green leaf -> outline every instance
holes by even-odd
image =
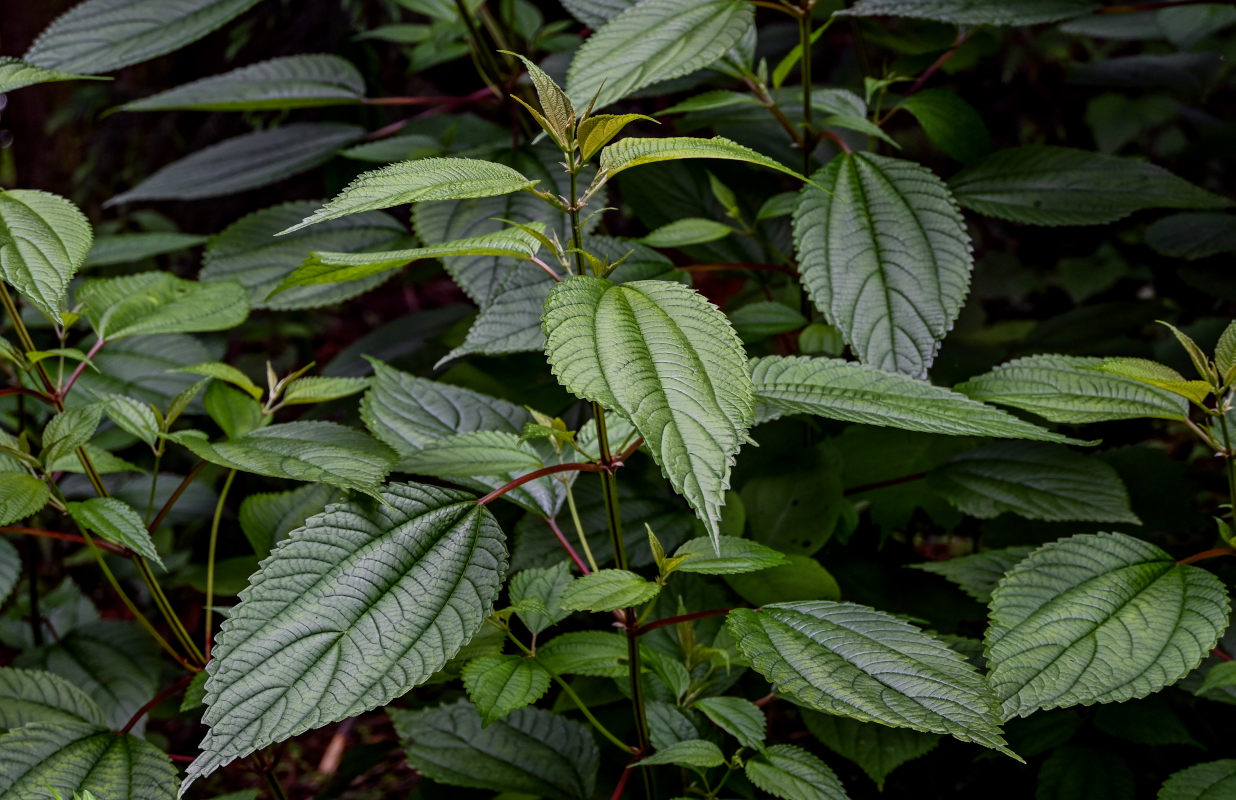
[[[783,800],[848,800],[843,786],[835,774],[822,760],[803,749],[790,745],[781,744],[772,746],[750,758],[745,765],[746,776],[756,787]]]
[[[804,186],[794,217],[794,233],[803,281],[816,307],[840,330],[861,361],[888,371],[924,377],[945,334],[951,329],[968,292],[972,261],[969,236],[947,187],[927,169],[911,162],[864,153],[840,154],[812,177],[816,185]]]
[[[563,590],[560,602],[563,609],[570,611],[583,611],[606,612],[622,608],[637,606],[652,600],[660,591],[661,585],[647,581],[633,572],[619,569],[603,569],[575,579]]]
[[[336,499],[339,494],[335,488],[320,484],[310,484],[285,492],[248,495],[241,504],[238,515],[241,528],[259,558],[265,558],[273,547],[295,529],[303,527],[307,519],[323,511],[326,505]]]
[[[643,0],[636,5],[616,15],[593,33],[575,53],[567,74],[567,93],[577,107],[584,108],[596,96],[595,109],[603,108],[648,85],[684,76],[709,66],[737,44],[754,22],[754,7],[739,0]]]
[[[382,489],[382,502],[366,499],[332,506],[276,548],[244,591],[216,639],[203,721],[210,729],[202,744],[202,753],[187,770],[191,781],[267,745],[385,704],[428,679],[480,630],[500,588],[507,561],[504,537],[492,515],[465,493],[412,484],[392,484]]]
[[[1098,371],[1126,378],[1165,390],[1202,405],[1211,392],[1211,386],[1204,380],[1188,380],[1174,369],[1153,361],[1137,358],[1122,357],[1103,359],[1091,368]]]
[[[753,703],[745,699],[733,697],[706,697],[696,702],[694,707],[702,711],[709,720],[736,739],[743,747],[754,750],[762,749],[766,734],[767,720],[763,711]]]
[[[98,405],[93,404],[68,409],[58,414],[49,421],[42,434],[43,448],[40,457],[45,465],[53,463],[62,458],[71,454],[90,439],[100,423],[102,411]]]
[[[203,362],[203,363],[177,369],[172,371],[192,374],[217,379],[233,385],[242,390],[255,400],[260,400],[265,390],[256,385],[245,373],[233,366],[219,362]]]
[[[733,233],[734,229],[725,223],[703,218],[682,218],[660,227],[638,240],[646,246],[658,248],[676,248],[716,241]]]
[[[130,734],[120,734],[89,724],[79,722],[39,723],[25,725],[0,736],[0,796],[8,800],[43,800],[51,789],[66,797],[89,790],[102,798],[124,798],[128,800],[174,800],[179,779],[171,762],[155,745]]]
[[[636,4],[639,0],[561,0],[561,4],[569,13],[586,26],[595,29],[599,28],[610,19]]]
[[[939,742],[939,736],[866,722],[862,722],[829,714],[807,711],[803,715],[803,720],[811,734],[836,753],[858,765],[882,792],[886,777],[900,765],[930,752]]]
[[[767,337],[799,330],[807,325],[807,320],[799,311],[777,301],[756,301],[742,306],[728,313],[731,323],[744,342],[755,342]]]
[[[121,545],[163,568],[163,563],[139,513],[121,500],[110,497],[98,497],[79,502],[71,502],[66,505],[66,509],[77,524],[107,541]]]
[[[0,728],[17,728],[30,723],[82,723],[105,728],[107,723],[97,704],[80,688],[50,672],[0,667]]]
[[[840,589],[834,577],[815,559],[804,555],[795,554],[784,557],[786,562],[756,574],[728,574],[725,579],[732,589],[747,602],[758,606],[781,602],[796,601],[835,600],[840,599]]]
[[[76,5],[54,20],[38,37],[23,58],[28,62],[45,68],[94,74],[111,71],[152,59],[178,49],[205,36],[257,4],[260,0],[194,0],[170,3],[166,0],[87,0]]]
[[[625,678],[628,674],[628,654],[626,637],[620,634],[602,631],[580,631],[560,635],[537,648],[538,661],[550,671],[558,675],[569,674],[609,678]]]
[[[103,410],[109,419],[125,432],[129,433],[153,448],[159,438],[160,426],[154,411],[150,405],[128,396],[115,394],[107,394],[102,397]]]
[[[22,569],[21,557],[16,548],[6,539],[0,537],[0,603],[4,603],[15,588],[21,575]],[[0,483],[7,478],[0,473]],[[4,515],[0,515],[0,519],[4,519]],[[5,522],[0,524],[9,524]]]
[[[1026,224],[1071,226],[1109,223],[1147,208],[1222,208],[1233,202],[1205,191],[1150,163],[1063,147],[1035,146],[999,150],[954,176],[948,183],[958,203],[979,213]]]
[[[377,210],[419,201],[462,199],[505,195],[532,187],[537,181],[529,180],[513,169],[497,163],[467,158],[429,158],[393,164],[380,169],[364,173],[351,182],[340,194],[300,222],[279,233],[283,235],[320,222],[366,211]]]
[[[397,709],[388,711],[405,746],[409,765],[432,780],[449,785],[527,794],[558,800],[586,800],[593,794],[600,756],[591,732],[584,725],[548,711],[532,708],[523,708],[484,728],[480,714],[469,702],[460,702],[414,712]]]
[[[311,376],[294,380],[285,387],[279,405],[317,404],[354,395],[367,389],[370,382],[368,378],[330,377]]]
[[[1196,765],[1179,771],[1170,776],[1158,792],[1157,800],[1221,800],[1232,795],[1236,790],[1236,759],[1226,759]]]
[[[482,719],[482,727],[486,727],[517,709],[530,705],[544,695],[552,680],[549,672],[535,661],[520,655],[487,655],[469,662],[462,671],[462,679],[469,698],[480,712]]]
[[[443,478],[491,476],[508,476],[514,473],[523,474],[546,466],[530,443],[513,434],[501,431],[475,431],[448,436],[428,444],[414,453],[406,455],[400,460],[400,468],[411,473]]]
[[[1085,15],[1099,8],[1099,3],[1092,0],[1002,0],[996,3],[985,0],[861,0],[842,13],[854,16],[892,16],[918,18],[967,25],[1019,26],[1055,22]]]
[[[359,140],[364,134],[364,129],[348,124],[320,122],[316,123],[296,123],[237,136],[210,146],[163,167],[131,189],[107,200],[105,207],[142,200],[196,200],[233,194],[271,184],[314,168],[326,162],[339,151]]]
[[[106,394],[122,394],[166,409],[180,393],[187,391],[199,380],[191,376],[167,372],[171,369],[211,360],[218,355],[192,336],[175,334],[137,336],[110,343],[93,359],[100,372],[88,370],[80,376],[73,392],[81,391],[86,395],[104,399]],[[188,405],[189,413],[201,413],[200,404]],[[187,396],[183,403],[193,403],[193,396]],[[197,391],[206,385],[204,380]]]
[[[192,333],[231,329],[245,321],[249,311],[246,294],[242,286],[233,281],[209,283],[185,280],[165,272],[146,272],[112,278],[93,279],[83,282],[76,292],[77,301],[82,304],[82,313],[90,322],[99,338],[109,341],[141,334]]]
[[[577,138],[582,160],[588,161],[625,128],[629,124],[638,120],[657,122],[653,118],[640,114],[625,114],[617,115],[604,114],[589,117],[580,121],[577,131]]]
[[[985,605],[990,602],[993,590],[997,584],[1010,569],[1030,554],[1035,548],[1027,546],[1016,546],[938,561],[909,565],[910,567],[939,575],[955,584],[974,599]]]
[[[51,496],[48,486],[39,478],[24,472],[8,471],[0,471],[0,525],[8,525],[31,516],[45,507]],[[0,594],[8,595],[6,591]]]
[[[914,116],[930,140],[947,155],[964,164],[969,164],[988,154],[993,148],[992,140],[981,115],[969,103],[953,92],[941,89],[926,89],[903,99],[897,106]]]
[[[1030,412],[1054,422],[1081,423],[1144,417],[1183,420],[1188,416],[1188,405],[1184,399],[1167,391],[1114,375],[1106,374],[1093,369],[1104,360],[1099,358],[1056,355],[1039,355],[1014,360],[956,386],[956,390],[976,400],[1010,406]]]
[[[218,75],[208,77],[120,106],[119,111],[148,111],[182,109],[210,111],[249,111],[298,108],[355,103],[361,102],[365,92],[364,78],[349,61],[334,55],[311,54],[275,58]]]
[[[960,436],[988,436],[1031,439],[1075,444],[1079,442],[1022,420],[1006,412],[978,402],[958,392],[866,365],[826,358],[772,356],[751,360],[751,372],[757,399],[757,418],[763,423],[793,413],[813,414],[844,421],[931,433]]]
[[[536,91],[543,116],[548,126],[543,126],[562,150],[567,150],[575,127],[576,111],[566,94],[551,77],[532,61],[522,55],[508,51],[499,51],[517,58],[523,62]]]
[[[563,561],[551,567],[525,569],[515,575],[509,583],[509,595],[511,604],[516,610],[516,614],[532,634],[538,634],[570,615],[562,606],[561,601],[563,592],[572,580],[568,563]],[[526,610],[519,607],[526,601],[534,601],[537,605],[536,610]]]
[[[735,160],[754,164],[778,171],[806,181],[801,175],[771,158],[723,137],[717,136],[710,139],[689,137],[649,138],[625,138],[604,148],[601,152],[599,163],[603,179],[611,179],[615,175],[629,168],[657,162],[686,159],[708,159]]]
[[[936,639],[892,615],[855,604],[821,601],[770,605],[758,610],[736,609],[728,614],[727,625],[740,651],[760,674],[776,686],[779,693],[813,710],[925,732],[948,734],[1010,754],[1001,735],[998,705],[985,681],[963,658]]]
[[[1199,665],[1227,627],[1229,604],[1225,588],[1211,573],[1190,565],[1181,565],[1156,546],[1120,533],[1079,534],[1041,547],[1009,571],[994,590],[985,645],[991,687],[1002,704],[1002,717],[1026,716],[1037,710],[1100,702],[1119,702],[1147,695],[1181,679]]]
[[[787,563],[786,556],[772,548],[754,541],[733,536],[721,535],[715,541],[705,537],[693,539],[681,545],[674,554],[674,558],[688,557],[674,569],[678,572],[717,575],[729,575],[759,571]]]
[[[0,94],[11,92],[21,88],[43,83],[76,80],[98,80],[90,76],[61,71],[50,70],[27,63],[19,59],[8,57],[0,57]]]
[[[1122,757],[1115,753],[1086,748],[1069,746],[1053,750],[1040,768],[1035,800],[1074,800],[1078,798],[1093,800],[1129,798],[1136,794],[1136,779]]]
[[[1236,251],[1236,215],[1208,212],[1192,212],[1172,215],[1158,220],[1146,229],[1145,236],[1146,244],[1160,254],[1190,260],[1205,258],[1222,253]]]
[[[1209,691],[1227,687],[1236,686],[1236,662],[1226,661],[1216,664],[1207,671],[1201,684],[1194,691],[1194,695],[1203,695]]]
[[[675,490],[688,499],[714,540],[720,535],[719,521],[733,458],[745,439],[753,417],[753,399],[742,346],[723,314],[703,297],[681,284],[662,281],[636,281],[619,286],[597,278],[578,276],[556,285],[548,298],[544,318],[549,363],[561,383],[571,392],[621,413],[632,421]]]
[[[33,305],[54,322],[60,323],[68,283],[84,262],[93,240],[93,232],[88,220],[74,204],[62,197],[44,192],[27,190],[0,191],[0,278],[14,287]]]
[[[1128,492],[1116,471],[1101,459],[1076,454],[1062,447],[1041,443],[1006,442],[987,445],[958,455],[928,474],[928,483],[932,489],[965,514],[987,520],[1007,511],[1030,519],[1052,521],[1080,521],[1140,524],[1140,519],[1130,510]]]
[[[169,232],[146,232],[100,236],[96,238],[86,258],[83,266],[92,267],[138,262],[156,256],[180,251],[200,245],[208,241],[208,237],[189,234]]]
[[[664,765],[675,765],[703,769],[720,766],[725,763],[725,759],[719,747],[712,742],[698,739],[690,739],[676,742],[637,762],[641,766]]]
[[[240,471],[299,481],[318,482],[372,494],[394,465],[396,455],[385,446],[359,431],[333,423],[317,421],[299,421],[273,425],[253,431],[233,440],[210,443],[204,433],[192,429],[172,434],[168,437],[208,462]]]

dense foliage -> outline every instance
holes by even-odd
[[[1229,630],[1236,483],[1236,285],[1233,281],[1236,6],[1202,1],[1111,5],[1089,0],[241,0],[68,0],[6,9],[0,85],[9,131],[0,131],[0,371],[0,800],[466,797],[840,800],[879,797],[1236,799],[1227,716],[1236,700],[1236,642]]]

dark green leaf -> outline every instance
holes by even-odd
[[[932,750],[939,742],[939,736],[898,728],[893,728],[874,723],[859,721],[829,714],[808,711],[803,714],[804,723],[815,737],[836,753],[858,765],[882,792],[886,777],[899,766]]]
[[[1085,15],[1097,9],[1100,4],[1091,0],[1001,0],[994,2],[987,0],[861,0],[843,13],[860,16],[894,16],[926,19],[968,25],[1031,25],[1059,21]]]
[[[249,309],[243,286],[233,281],[206,283],[185,280],[165,272],[146,272],[113,278],[92,279],[82,283],[76,294],[78,302],[83,304],[83,315],[89,320],[100,339],[114,340],[137,335],[175,333],[193,333],[228,329],[239,325],[247,318]]]
[[[986,604],[990,602],[993,589],[1008,571],[1032,552],[1034,548],[1026,546],[1019,546],[987,551],[941,561],[936,561],[910,565],[911,567],[939,575],[952,582],[980,603]]]
[[[551,674],[535,661],[520,655],[487,655],[469,662],[462,671],[462,679],[469,698],[482,716],[482,727],[486,727],[517,709],[522,708],[535,702],[545,693],[551,682]]]
[[[98,706],[82,689],[57,675],[47,672],[1,667],[0,672],[0,728],[16,728],[29,723],[83,723],[99,727],[106,727],[106,720]]]
[[[25,190],[0,191],[0,278],[12,285],[38,309],[54,322],[59,323],[65,302],[65,293],[70,280],[82,265],[92,245],[93,233],[89,222],[77,207],[65,198],[44,192]]]
[[[350,62],[335,55],[312,54],[276,58],[192,82],[121,106],[120,111],[146,111],[184,109],[211,111],[248,111],[297,108],[353,103],[363,100],[365,89],[363,77]]]
[[[839,779],[823,761],[803,749],[790,745],[781,744],[772,746],[765,751],[750,758],[745,765],[745,772],[750,781],[764,791],[784,800],[847,800],[847,796]]]
[[[154,745],[132,734],[119,734],[82,722],[39,723],[29,724],[0,736],[0,796],[7,800],[45,800],[50,789],[69,797],[78,792],[91,792],[99,798],[123,798],[127,800],[173,800],[177,795],[177,773],[170,760]]]

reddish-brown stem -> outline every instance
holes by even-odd
[[[795,143],[801,148],[804,144],[803,135],[785,115],[771,98],[766,95],[755,82],[748,78],[744,78],[743,82],[746,87],[753,92],[758,100],[773,116],[776,120],[787,132]]]
[[[655,629],[681,623],[709,617],[723,615],[728,613],[733,609],[723,608],[690,613],[657,620],[635,628],[636,635],[641,635]]]
[[[85,359],[79,362],[61,391],[59,393],[59,398],[62,400],[66,397],[73,386],[82,373],[106,342],[102,339],[98,339],[86,355]]]
[[[1226,662],[1230,662],[1234,660],[1233,657],[1229,655],[1225,652],[1217,648],[1213,648],[1211,651],[1211,654],[1217,657],[1221,660]]]
[[[1228,548],[1216,548],[1201,552],[1185,558],[1177,562],[1177,565],[1186,565],[1195,563],[1204,560],[1216,557],[1236,555],[1236,549]]]
[[[168,687],[157,694],[146,704],[139,708],[119,732],[122,735],[126,734],[150,711],[175,693],[188,685],[195,676],[194,672],[184,676]]]
[[[566,464],[554,465],[539,469],[515,479],[502,486],[476,501],[478,505],[484,506],[508,492],[522,485],[545,476],[561,472],[576,471],[605,472],[611,469],[602,465],[591,463],[570,463]]]
[[[85,545],[87,544],[85,538],[77,534],[67,533],[17,526],[0,527],[0,533],[23,534],[63,540]],[[101,549],[123,556],[131,556],[132,552],[121,546],[110,543],[97,538],[94,543]]]
[[[756,263],[736,262],[727,264],[706,264],[678,266],[677,268],[688,272],[705,272],[742,270],[773,271],[793,275],[798,275],[793,269],[782,265]]]
[[[590,570],[574,549],[554,519],[546,517],[544,520],[568,555],[576,566],[580,571],[582,575],[586,575],[590,574]]]
[[[777,698],[775,691],[765,696],[754,701],[752,701],[754,705],[761,708],[767,705]]]
[[[181,496],[206,465],[206,461],[199,461],[189,472],[173,492],[155,517],[148,526],[148,530],[152,533],[157,530]]]
[[[612,463],[615,467],[623,464],[632,457],[637,450],[641,447],[644,442],[643,437],[639,437],[633,442],[621,453],[616,457]]]
[[[820,130],[819,136],[833,142],[843,153],[850,154],[852,150],[842,137],[832,131],[824,130]]]
[[[859,494],[865,492],[911,482],[922,479],[926,477],[926,473],[916,473],[900,477],[851,487],[844,490],[843,495],[848,496]]]
[[[918,78],[905,93],[907,97],[919,91],[926,82],[942,67],[952,58],[969,37],[971,31],[967,30],[959,33],[950,49],[941,54]]]
[[[0,397],[12,395],[23,395],[33,397],[38,399],[49,405],[54,405],[52,399],[41,392],[23,387],[12,387],[8,388],[0,389]]]
[[[186,755],[174,754],[167,754],[167,757],[174,762],[185,763],[192,763],[195,759],[195,757]]]
[[[635,765],[631,764],[624,769],[616,786],[611,796],[611,800],[620,800],[625,790],[627,783]]]
[[[403,129],[412,119],[404,119],[390,123],[367,134],[362,139],[367,142],[379,140],[392,135]]]
[[[529,260],[540,268],[556,282],[560,282],[563,280],[554,269],[537,256],[529,256]]]

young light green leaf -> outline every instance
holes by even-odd
[[[1236,759],[1224,759],[1195,765],[1177,772],[1170,776],[1158,792],[1157,800],[1220,800],[1236,792]]]
[[[580,723],[545,710],[524,707],[485,728],[478,710],[464,700],[453,704],[414,712],[397,709],[388,711],[405,746],[409,765],[430,779],[444,784],[504,792],[514,792],[558,800],[586,800],[593,795],[600,756],[591,731]]]
[[[311,376],[294,380],[287,385],[282,394],[280,405],[317,404],[354,395],[367,389],[370,383],[369,378]]]
[[[208,237],[174,232],[140,232],[100,236],[96,238],[82,266],[92,267],[131,263],[151,258],[155,256],[176,252],[201,245],[208,241]]]
[[[483,728],[515,711],[536,702],[547,691],[552,679],[550,673],[534,660],[520,655],[487,655],[469,662],[462,671],[462,679],[469,697],[481,715]]]
[[[753,420],[753,396],[742,345],[722,313],[704,298],[681,284],[662,281],[636,281],[619,286],[598,278],[578,276],[556,285],[546,302],[544,319],[549,363],[562,384],[571,392],[621,413],[633,422],[673,487],[691,503],[713,539],[720,535],[719,521],[733,458],[740,448]]]
[[[80,502],[71,502],[66,505],[66,509],[77,524],[107,541],[121,545],[163,568],[163,564],[142,518],[135,509],[115,497],[96,497]]]
[[[228,281],[209,283],[185,280],[165,272],[146,272],[112,278],[91,279],[82,283],[76,293],[77,301],[82,304],[82,313],[90,322],[99,338],[110,341],[136,335],[167,333],[194,333],[228,329],[238,326],[247,318],[249,309],[245,290],[239,283]]]
[[[822,760],[803,749],[790,745],[773,745],[745,762],[745,772],[751,783],[766,792],[784,800],[848,800],[843,786],[835,774]]]
[[[891,16],[917,18],[966,25],[1020,26],[1056,22],[1086,15],[1101,5],[1093,0],[1002,0],[994,3],[983,0],[861,0],[839,14],[858,16]]]
[[[1236,251],[1236,215],[1208,212],[1187,212],[1173,215],[1163,218],[1150,225],[1145,232],[1146,244],[1162,255],[1192,260],[1204,258],[1221,253]]]
[[[155,58],[178,49],[205,36],[257,4],[260,0],[194,0],[170,3],[165,0],[88,0],[77,4],[53,21],[38,37],[23,58],[28,62],[45,68],[94,74],[108,72]]]
[[[360,175],[337,196],[299,223],[279,233],[283,235],[320,222],[366,211],[375,210],[421,201],[477,198],[504,195],[530,188],[537,182],[528,179],[514,169],[497,163],[467,158],[429,158],[398,163]]]
[[[715,241],[724,238],[734,232],[733,228],[725,223],[703,218],[683,218],[660,227],[638,240],[646,246],[660,248],[675,248]]]
[[[412,473],[441,478],[492,476],[508,476],[514,473],[523,474],[546,466],[530,443],[509,432],[491,430],[470,432],[447,436],[426,445],[416,452],[405,455],[400,462],[400,469]]]
[[[824,714],[812,711],[803,711],[803,720],[811,734],[836,753],[858,765],[872,780],[879,790],[883,791],[885,778],[901,764],[926,754],[939,744],[939,736],[900,728],[893,728],[869,722],[862,722],[830,714]]]
[[[50,672],[0,667],[0,728],[17,728],[29,723],[83,723],[101,728],[108,726],[103,713],[96,703],[80,688],[61,677]]]
[[[90,439],[101,421],[102,409],[96,404],[68,408],[51,419],[42,433],[43,447],[40,457],[45,465],[53,463],[62,458],[71,454]]]
[[[220,380],[230,384],[244,391],[255,400],[260,400],[265,390],[256,385],[247,375],[235,367],[219,362],[204,362],[193,366],[179,368],[171,371],[199,375]]]
[[[269,744],[382,705],[428,679],[480,630],[500,588],[507,561],[504,537],[492,515],[465,493],[408,483],[387,485],[380,494],[383,502],[367,499],[332,506],[278,546],[246,589],[217,637],[202,722],[211,727],[202,744],[202,753],[187,770],[191,781]],[[384,623],[396,616],[403,621],[394,628]],[[339,586],[354,586],[354,591],[340,594]],[[422,611],[412,616],[404,612],[414,607]]]
[[[365,91],[364,76],[348,61],[335,55],[309,54],[276,58],[205,78],[120,106],[119,111],[149,111],[183,109],[209,111],[250,111],[301,108],[362,102]]]
[[[227,439],[236,439],[262,426],[263,422],[262,405],[253,398],[232,388],[224,383],[218,382],[209,384],[202,396],[202,403],[208,415],[222,430]]]
[[[723,535],[714,540],[704,537],[693,539],[682,544],[674,553],[674,558],[687,558],[675,567],[675,571],[700,574],[727,575],[755,572],[787,563],[786,557],[781,553],[767,546],[751,540]]]
[[[975,742],[1012,756],[1001,735],[998,705],[985,681],[968,662],[935,638],[886,613],[851,603],[819,601],[769,605],[759,610],[735,609],[728,614],[727,625],[738,647],[755,669],[777,687],[779,693],[809,708],[861,720],[934,733],[950,734],[961,740]]]
[[[909,565],[910,567],[939,575],[955,584],[974,599],[985,605],[990,602],[992,593],[997,584],[1009,570],[1032,552],[1034,548],[1025,545],[987,551],[941,561],[935,561]]]
[[[59,323],[65,303],[65,293],[70,280],[82,265],[92,245],[93,233],[90,223],[75,205],[63,197],[45,192],[26,190],[0,191],[0,278],[14,287],[33,305],[54,322]]]
[[[560,601],[562,608],[569,611],[582,611],[605,612],[641,605],[653,599],[660,591],[661,585],[647,581],[633,572],[617,569],[602,569],[574,580],[563,590]]]
[[[1226,590],[1214,575],[1193,565],[1181,565],[1156,546],[1120,533],[1079,534],[1041,547],[1007,573],[994,590],[985,645],[990,684],[1002,706],[1003,719],[1029,715],[1037,710],[1100,702],[1119,702],[1145,696],[1184,677],[1201,663],[1227,627],[1229,603]]]
[[[1014,360],[956,386],[955,390],[976,400],[1010,406],[1030,412],[1054,422],[1067,423],[1083,423],[1144,417],[1183,420],[1188,417],[1188,404],[1184,399],[1170,392],[1128,379],[1093,369],[1104,361],[1100,358],[1054,355],[1039,355]]]
[[[1211,392],[1211,387],[1206,381],[1196,380],[1188,380],[1177,371],[1160,363],[1144,359],[1127,357],[1103,359],[1092,367],[1095,370],[1129,379],[1165,390],[1202,405]]]
[[[538,648],[538,661],[555,674],[569,674],[611,678],[622,678],[628,675],[628,654],[626,638],[621,634],[602,631],[581,631],[559,635]]]
[[[982,116],[968,103],[954,92],[942,89],[927,89],[916,93],[902,100],[897,107],[910,113],[919,123],[930,140],[947,155],[964,164],[969,164],[987,155],[993,148],[992,140]]]
[[[754,750],[762,749],[766,734],[767,720],[763,711],[751,701],[735,697],[706,697],[696,702],[694,707],[702,711],[709,720],[738,740],[743,747]]]
[[[862,361],[885,370],[924,378],[944,336],[951,328],[968,293],[972,261],[969,236],[947,187],[926,168],[906,161],[865,153],[841,154],[812,177],[816,185],[803,186],[794,219],[795,242],[804,283],[815,304],[844,335]]]
[[[1152,164],[1109,155],[1061,147],[1039,145],[998,150],[949,179],[949,186],[958,203],[975,211],[1003,219],[1035,225],[1081,225],[1109,223],[1146,208],[1219,208],[1232,205],[1232,201],[1205,191]]]
[[[712,742],[699,739],[689,739],[671,744],[644,758],[637,763],[642,766],[665,765],[674,765],[699,769],[705,769],[719,766],[725,763],[725,758],[718,746]]]
[[[509,594],[511,605],[516,608],[516,614],[532,634],[538,634],[570,615],[562,606],[561,601],[563,592],[572,580],[568,563],[563,561],[551,567],[525,569],[515,575],[509,583]],[[535,610],[526,610],[519,608],[525,600],[534,601],[540,606]]]
[[[10,471],[0,471],[0,525],[8,525],[31,516],[45,507],[51,497],[50,490],[43,480],[24,472]]]
[[[83,722],[35,722],[0,735],[0,797],[21,800],[48,797],[49,788],[69,798],[75,793],[90,791],[102,798],[125,798],[129,800],[172,800],[176,797],[177,773],[168,757],[150,742],[131,734],[120,734]]]
[[[0,57],[0,94],[7,93],[36,84],[75,80],[100,80],[101,78],[68,72],[45,69],[11,57]]]
[[[577,138],[582,160],[588,161],[625,128],[630,123],[639,120],[657,122],[650,117],[640,114],[630,114],[612,115],[606,114],[591,116],[579,122],[577,133]]]
[[[523,62],[536,90],[543,117],[548,124],[547,131],[564,151],[571,140],[576,117],[576,111],[566,94],[548,74],[533,62],[520,54],[507,51],[499,51],[517,58]]]
[[[754,7],[738,0],[644,0],[615,16],[589,37],[575,53],[567,74],[567,93],[577,107],[583,108],[596,96],[595,108],[599,110],[648,85],[686,75],[709,66],[727,53],[754,24]]]
[[[601,170],[600,177],[607,180],[624,170],[641,165],[663,161],[687,159],[714,159],[742,161],[773,169],[803,180],[803,176],[770,157],[720,136],[709,139],[689,137],[674,137],[655,139],[628,137],[604,148],[601,152],[599,164]]]

